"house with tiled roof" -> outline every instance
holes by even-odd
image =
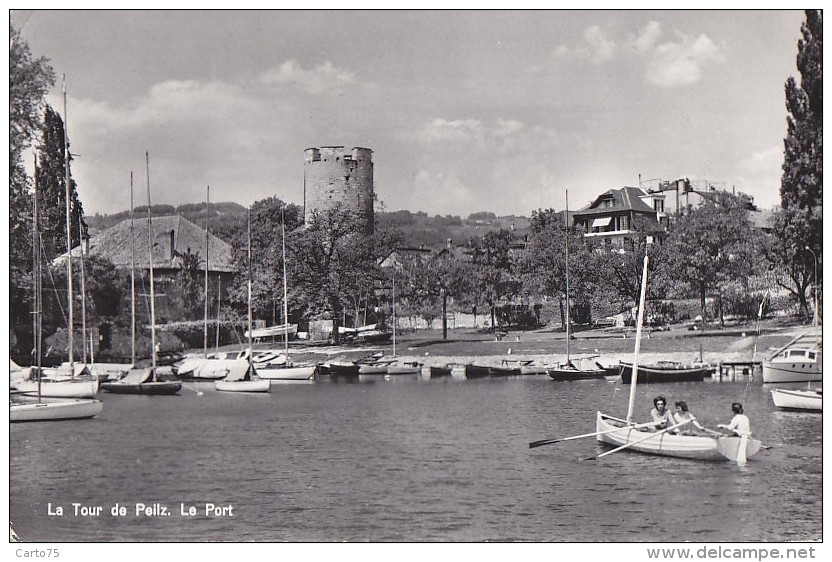
[[[188,254],[199,254],[199,270],[205,272],[206,256],[209,274],[233,274],[236,270],[233,260],[232,248],[230,244],[209,233],[206,240],[206,230],[178,214],[151,218],[134,218],[133,222],[127,219],[109,228],[95,233],[81,245],[72,250],[72,258],[80,257],[82,250],[85,256],[106,256],[118,269],[129,269],[132,262],[137,270],[149,270],[151,255],[155,274],[160,276],[181,270],[184,256]],[[152,251],[147,250],[152,239]],[[62,262],[64,255],[55,260]]]
[[[611,189],[596,197],[591,203],[572,214],[572,225],[584,227],[586,237],[600,240],[607,245],[623,245],[624,241],[630,239],[639,229],[644,228],[647,232],[656,233],[665,231],[667,217],[664,206],[665,196],[662,192],[650,193],[639,187],[625,187],[618,189]]]

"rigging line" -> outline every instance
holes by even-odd
[[[769,296],[769,291],[767,290],[760,304],[757,317],[756,329],[754,337],[754,341],[750,371],[750,375],[743,390],[742,397],[742,401],[745,402],[749,388],[754,378],[754,374],[758,340],[760,333],[760,325],[763,313],[765,303]]]
[[[61,301],[55,281],[53,275],[51,267],[46,267],[53,290],[55,294],[55,300],[57,303],[63,319],[66,326],[68,326],[68,319]],[[38,235],[39,242],[41,249],[41,256],[47,256],[43,242],[43,236],[41,232]]]

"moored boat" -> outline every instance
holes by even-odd
[[[36,396],[39,392],[42,397],[61,398],[92,398],[97,394],[99,387],[99,383],[97,378],[89,379],[76,379],[56,380],[42,379],[39,385],[37,380],[27,380],[15,383],[15,389],[20,393]]]
[[[714,366],[707,364],[685,364],[673,361],[659,361],[652,364],[638,365],[639,383],[693,382],[701,381],[712,376],[715,370]],[[626,384],[630,384],[632,378],[633,364],[621,361],[620,366],[621,381]]]
[[[466,364],[464,367],[465,378],[469,380],[489,377],[491,374],[491,370],[490,366],[473,363],[471,364]]]
[[[452,367],[449,365],[435,365],[429,367],[429,375],[430,379],[440,379],[444,378],[451,377],[452,373]]]
[[[555,365],[547,369],[546,372],[550,378],[556,381],[567,381],[584,380],[605,378],[611,374],[609,369],[591,358],[581,358],[581,359],[566,361],[568,362]]]
[[[500,366],[490,366],[490,377],[507,377],[522,376],[522,371],[520,365],[512,365],[504,361]]]
[[[822,352],[818,341],[814,340],[812,335],[805,334],[795,338],[783,347],[777,350],[763,361],[762,372],[763,383],[813,382],[822,380]]]
[[[315,365],[294,365],[290,366],[269,366],[257,368],[257,373],[260,379],[282,381],[303,381],[312,379],[315,371]]]
[[[57,399],[51,400],[42,399],[25,402],[16,401],[10,404],[9,422],[55,421],[75,419],[88,419],[100,414],[103,408],[103,401],[96,399]]]
[[[421,364],[417,362],[405,362],[401,363],[394,363],[389,365],[387,369],[387,376],[402,376],[413,375],[418,377],[421,373]]]
[[[172,395],[178,393],[183,385],[170,374],[170,379],[151,367],[143,369],[133,369],[129,371],[120,379],[101,383],[102,390],[116,394]]]
[[[812,389],[798,390],[777,388],[771,390],[771,396],[776,407],[785,410],[822,411],[822,389]]]

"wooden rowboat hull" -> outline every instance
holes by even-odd
[[[691,436],[656,432],[656,437],[630,445],[627,450],[665,456],[703,460],[735,460],[736,452],[740,442],[740,437],[728,437],[716,438],[704,436]],[[596,432],[613,431],[610,433],[598,434],[597,440],[617,447],[645,439],[651,432],[630,428],[622,420],[597,412]],[[761,441],[754,439],[748,439],[746,457],[750,458],[761,449]],[[614,431],[618,427],[621,431]],[[733,454],[734,458],[729,457]]]
[[[695,366],[673,365],[670,364],[666,365],[639,365],[638,370],[638,384],[647,383],[680,382],[697,382],[702,381],[712,375],[714,371],[714,367],[710,366]],[[621,362],[621,379],[624,384],[631,384],[633,364],[629,363]]]

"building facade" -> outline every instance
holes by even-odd
[[[572,215],[573,225],[584,227],[587,238],[596,238],[608,245],[620,246],[642,228],[648,232],[660,232],[666,228],[667,214],[665,208],[665,195],[660,192],[650,193],[638,187],[624,187],[620,189],[611,189],[600,195],[588,205]]]
[[[338,207],[355,212],[363,224],[365,230],[372,233],[374,220],[374,192],[372,150],[368,148],[355,147],[348,151],[342,146],[323,146],[319,148],[309,148],[305,150],[304,173],[304,221],[308,225],[314,213]]]

